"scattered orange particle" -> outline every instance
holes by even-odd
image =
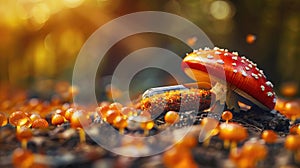
[[[27,117],[27,116],[24,112],[20,111],[15,111],[17,112],[13,112],[9,117],[9,123],[14,126],[25,126],[30,127],[31,125],[31,121],[29,117]]]
[[[70,121],[73,114],[76,110],[74,108],[70,108],[65,111],[65,115],[64,116],[66,120]]]
[[[246,42],[249,44],[253,44],[256,40],[256,36],[252,34],[248,34],[246,37]]]
[[[285,105],[287,101],[287,100],[281,98],[277,98],[276,101],[275,108],[273,108],[281,113],[283,113],[284,107],[285,109]]]
[[[226,121],[227,124],[228,122],[228,121],[232,119],[233,118],[233,114],[229,111],[225,111],[223,112],[221,118],[222,116],[222,119]]]
[[[294,100],[286,102],[283,110],[284,111],[280,112],[288,118],[292,120],[292,122],[296,120],[296,119],[300,117],[300,101],[298,100]]]
[[[32,152],[28,150],[19,148],[18,148],[16,149],[15,149],[12,155],[12,162],[14,166],[14,167],[19,168],[31,168],[34,162],[34,156]]]
[[[192,37],[187,39],[187,44],[190,46],[194,46],[196,43],[198,39],[196,38],[198,37]]]
[[[220,128],[219,137],[220,139],[224,140],[224,145],[226,149],[229,145],[231,142],[231,146],[234,148],[236,147],[236,143],[241,141],[245,140],[248,136],[247,130],[242,126],[237,123],[223,123],[218,127]]]
[[[173,111],[169,111],[165,114],[164,118],[165,122],[169,124],[173,124],[179,121],[180,117],[179,119],[179,114],[177,112]]]
[[[51,123],[54,125],[60,125],[64,123],[65,119],[62,115],[58,114],[54,114],[51,120]]]
[[[282,85],[280,88],[280,92],[281,92],[283,96],[292,97],[296,95],[298,91],[298,87],[296,83],[292,82],[288,82],[283,84]]]
[[[120,133],[122,134],[124,133],[124,129],[127,127],[128,123],[126,118],[121,116],[118,116],[114,119],[113,124],[114,126],[119,129]]]
[[[82,128],[89,125],[90,124],[90,120],[87,115],[86,115],[84,111],[80,110],[79,110],[75,112],[74,113],[71,118],[71,127],[74,128]]]
[[[286,137],[285,144],[285,148],[289,150],[294,151],[300,150],[300,135],[289,135]]]
[[[49,126],[48,122],[44,119],[40,118],[35,120],[34,120],[32,124],[32,128],[48,128]]]
[[[150,120],[149,121],[145,121],[140,123],[140,127],[144,130],[144,135],[148,135],[149,134],[149,130],[151,130],[154,126],[155,125],[154,121]]]
[[[116,117],[120,115],[121,114],[117,111],[115,110],[108,110],[106,116],[106,120],[109,124],[113,124],[114,121]]]
[[[278,137],[277,133],[272,130],[264,130],[261,135],[262,138],[265,142],[270,143],[275,143],[277,141]]]

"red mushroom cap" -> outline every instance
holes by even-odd
[[[205,79],[205,74],[209,80],[209,78],[217,81],[222,83],[222,76],[225,74],[227,85],[229,85],[231,89],[243,97],[249,100],[260,107],[269,110],[273,109],[275,105],[276,100],[276,96],[273,90],[273,86],[271,82],[267,80],[262,70],[258,69],[256,64],[244,57],[240,57],[237,52],[228,52],[228,50],[220,49],[216,47],[213,49],[208,49],[208,48],[196,50],[185,57],[182,63],[182,68],[186,74],[197,81]],[[208,72],[210,73],[208,77]]]

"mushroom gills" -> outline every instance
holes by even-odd
[[[213,86],[211,90],[215,95],[216,96],[215,101],[219,101],[220,103],[221,104],[226,103],[228,109],[232,109],[236,112],[240,112],[240,108],[238,104],[238,101],[242,102],[250,106],[257,106],[263,109],[263,110],[267,110],[269,109],[257,100],[248,94],[234,86],[229,84],[223,80],[222,80],[218,78],[213,75],[209,75],[206,73],[199,70],[189,68],[185,68],[184,71],[189,77],[197,81],[210,82]]]

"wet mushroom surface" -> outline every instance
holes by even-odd
[[[217,82],[223,82],[214,79],[212,82],[207,80],[205,84],[197,84],[197,88],[176,86],[171,88],[167,86],[162,89],[150,89],[137,104],[123,104],[116,102],[98,102],[98,107],[85,107],[79,106],[69,101],[33,99],[28,96],[22,99],[18,99],[12,96],[1,98],[0,105],[0,167],[120,167],[124,168],[143,167],[205,167],[209,168],[220,167],[228,168],[255,167],[300,167],[299,113],[297,109],[299,101],[288,101],[273,109],[278,100],[273,90],[273,86],[253,62],[233,52],[221,49],[202,49],[190,54],[194,55],[201,51],[207,61],[216,55],[221,55],[222,60],[214,62],[218,68],[224,65],[233,65],[233,67],[225,67],[225,71],[230,70],[230,74],[225,73],[226,79],[230,80],[230,88],[245,98],[251,103],[247,105],[237,102],[239,110],[233,109],[231,105],[226,105],[219,109],[221,118],[215,118],[209,115],[215,110],[214,103],[218,102],[218,94],[211,90]],[[139,157],[132,157],[119,155],[101,146],[88,135],[93,135],[113,146],[120,144],[118,150],[129,155],[136,155],[140,153],[151,156]],[[191,65],[193,76],[201,75],[198,80],[209,79],[199,70],[202,68],[197,60],[199,55],[195,56],[194,61],[188,55],[184,61]],[[114,138],[110,131],[112,129],[118,134],[142,137],[149,137],[151,141],[132,141],[129,137]],[[248,83],[260,82],[251,87],[246,96],[247,89],[237,90],[240,80],[249,76]],[[173,146],[155,155],[150,155],[153,147],[165,147],[167,143]],[[190,130],[181,138],[176,138],[188,129]],[[234,77],[235,71],[234,67],[240,72]],[[214,129],[208,128],[209,124],[215,125]],[[200,135],[204,135],[204,141],[200,141]],[[291,118],[291,107],[295,109]],[[183,71],[188,71],[188,67],[183,67]],[[213,83],[211,87],[207,87],[207,83]],[[221,103],[229,102],[223,99]],[[226,78],[229,74],[232,78]]]

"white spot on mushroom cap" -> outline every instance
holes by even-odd
[[[267,80],[266,85],[271,87],[272,88],[273,88],[273,84],[269,81],[268,82]]]
[[[271,92],[267,92],[267,96],[269,97],[273,96],[273,93]]]
[[[247,74],[243,69],[241,72],[244,77],[248,76],[247,75]]]
[[[245,67],[245,68],[248,72],[250,69],[249,67]]]
[[[232,59],[234,60],[238,60],[238,57],[237,56],[233,56]]]
[[[277,99],[275,97],[273,100],[273,103],[276,103]]]
[[[224,61],[220,59],[220,60],[215,61],[220,64],[224,64]]]
[[[215,51],[216,56],[217,55],[221,54],[221,52],[219,51]]]
[[[214,47],[213,50],[219,50],[219,48],[218,47]]]
[[[229,54],[228,53],[224,53],[224,56],[228,56]]]
[[[232,54],[238,56],[238,52],[232,52]]]
[[[235,69],[232,71],[235,73],[239,72]]]
[[[265,91],[265,86],[262,85],[260,86],[262,91]]]
[[[234,61],[232,64],[233,66],[237,66],[237,65]]]
[[[209,59],[213,59],[214,57],[213,56],[209,54],[210,55],[207,55],[208,60]]]
[[[210,50],[210,48],[206,47],[204,49],[205,51]]]
[[[253,73],[251,75],[256,79],[258,79],[258,75]]]

